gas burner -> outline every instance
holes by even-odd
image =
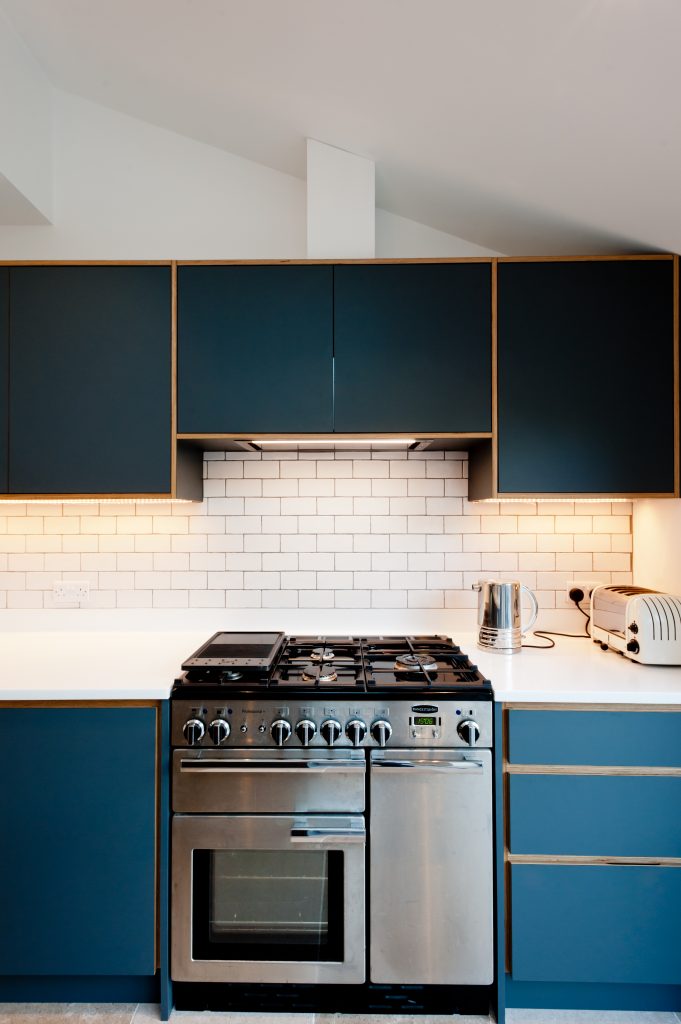
[[[407,653],[396,656],[395,671],[400,672],[418,671],[433,672],[437,671],[437,664],[432,655],[425,653],[418,654],[414,653]]]
[[[317,647],[312,650],[310,654],[311,661],[322,662],[329,662],[334,660],[335,654],[331,648]]]
[[[233,670],[226,670],[221,673],[221,682],[235,682],[243,678],[243,673],[239,671]]]
[[[308,682],[333,683],[337,681],[337,672],[331,667],[323,668],[320,666],[318,670],[314,665],[311,665],[303,669],[302,676],[303,681]]]

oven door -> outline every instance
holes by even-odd
[[[362,983],[365,979],[365,823],[362,815],[174,815],[172,827],[172,900],[171,977],[176,981],[272,983]]]

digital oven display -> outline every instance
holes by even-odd
[[[435,726],[437,722],[436,718],[432,716],[419,716],[414,718],[412,723],[416,726]]]

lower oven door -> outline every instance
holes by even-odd
[[[362,983],[365,979],[365,823],[360,815],[174,815],[172,827],[172,890],[171,977],[177,981],[272,983]]]

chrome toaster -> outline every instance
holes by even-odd
[[[681,665],[681,597],[631,585],[605,585],[594,588],[591,596],[592,638],[604,647],[608,647],[639,663],[653,665]]]

